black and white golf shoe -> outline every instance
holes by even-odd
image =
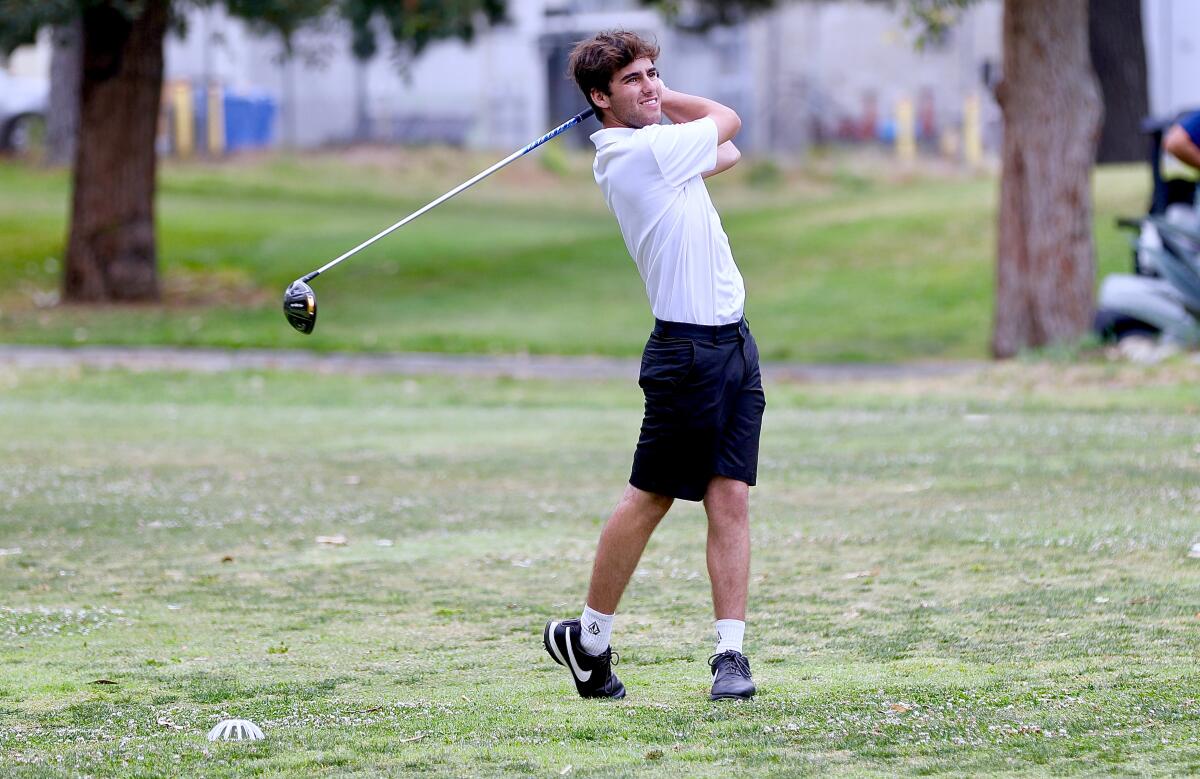
[[[734,650],[727,650],[708,659],[713,673],[713,682],[710,700],[733,699],[749,699],[755,695],[756,689],[751,673],[748,659],[742,654]]]
[[[579,695],[585,698],[606,698],[619,699],[625,697],[625,687],[613,672],[611,667],[619,662],[619,656],[609,648],[598,656],[590,655],[583,651],[580,639],[581,632],[580,619],[553,621],[546,624],[543,637],[546,651],[557,663],[566,667],[570,671]]]

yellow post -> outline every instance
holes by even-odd
[[[171,94],[175,117],[175,151],[179,157],[190,157],[195,149],[194,115],[191,84],[184,82],[177,82],[172,87]]]
[[[983,155],[982,146],[981,113],[980,100],[978,94],[972,94],[965,97],[963,117],[964,151],[964,160],[969,167],[974,169],[980,167]]]
[[[903,162],[911,163],[916,157],[915,119],[914,106],[912,100],[908,98],[902,98],[897,103],[895,111],[895,149],[898,159]]]
[[[208,86],[207,95],[207,151],[212,156],[219,156],[225,151],[225,122],[223,112],[223,89],[218,85],[213,84]]]

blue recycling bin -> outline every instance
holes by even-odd
[[[276,112],[275,100],[267,96],[239,95],[226,91],[224,98],[226,145],[228,151],[269,147],[273,142],[274,119]]]
[[[222,104],[224,116],[225,152],[271,147],[274,141],[274,124],[277,107],[275,100],[266,94],[256,93],[238,93],[228,89],[222,89]],[[207,146],[208,108],[207,90],[197,85],[194,90],[195,123],[199,145],[203,148]]]

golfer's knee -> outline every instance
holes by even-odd
[[[660,521],[675,501],[672,497],[645,491],[629,484],[622,498],[622,502],[630,506],[640,516],[652,517],[654,522]]]
[[[708,485],[705,496],[705,504],[719,505],[725,508],[739,507],[744,508],[748,506],[749,486],[746,482],[723,476],[714,476]]]

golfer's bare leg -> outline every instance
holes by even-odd
[[[712,589],[715,618],[745,621],[748,587],[750,556],[749,513],[748,504],[749,488],[746,483],[717,475],[709,484],[703,501],[708,519],[707,562]]]
[[[614,614],[623,592],[637,565],[651,535],[672,504],[672,498],[643,491],[629,484],[622,498],[603,528],[598,546],[586,603],[593,609],[606,614]]]

